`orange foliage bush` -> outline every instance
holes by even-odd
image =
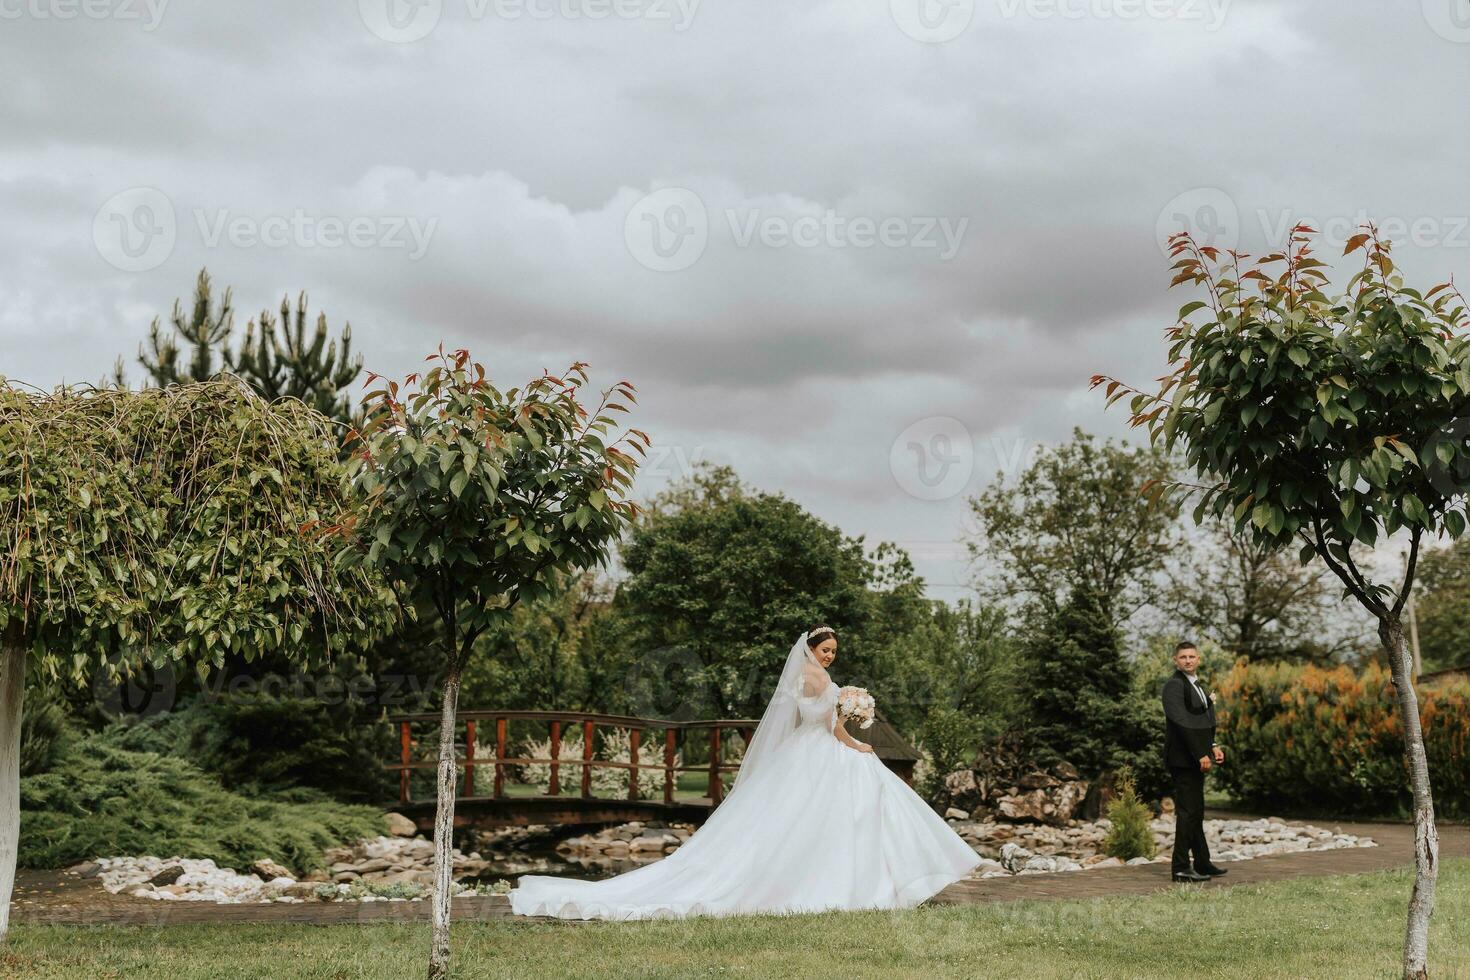
[[[1385,814],[1407,812],[1410,800],[1407,771],[1403,761],[1403,736],[1391,675],[1375,664],[1361,671],[1240,661],[1219,686],[1220,741],[1227,751],[1227,764],[1217,771],[1219,780],[1232,796],[1247,806],[1352,813]],[[1470,816],[1470,683],[1454,682],[1419,688],[1420,707],[1436,807],[1444,815]]]

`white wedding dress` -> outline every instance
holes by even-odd
[[[834,735],[838,686],[807,666],[807,677],[791,685],[789,663],[780,686],[756,735],[730,794],[691,837],[669,857],[609,879],[592,881],[525,875],[509,894],[513,913],[567,918],[628,920],[693,916],[913,907],[967,874],[980,862],[975,852],[901,779],[872,754],[849,748]],[[804,633],[793,653],[805,653]],[[783,699],[782,686],[793,696]]]

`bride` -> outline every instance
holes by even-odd
[[[842,909],[888,909],[915,906],[977,866],[979,857],[906,783],[880,762],[869,746],[852,738],[836,717],[837,688],[826,672],[836,656],[837,636],[830,627],[818,626],[797,638],[728,795],[695,834],[667,858],[609,879],[591,881],[524,875],[509,895],[514,914],[616,920],[752,913],[792,913]]]

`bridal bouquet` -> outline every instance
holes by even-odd
[[[837,709],[839,716],[844,722],[854,719],[858,720],[861,728],[869,728],[873,723],[875,715],[875,700],[865,689],[851,686],[839,689],[837,701]]]

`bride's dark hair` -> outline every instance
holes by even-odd
[[[830,636],[834,641],[837,637],[835,631],[831,627],[823,625],[818,625],[810,628],[807,632],[807,643],[810,648],[814,648]]]

